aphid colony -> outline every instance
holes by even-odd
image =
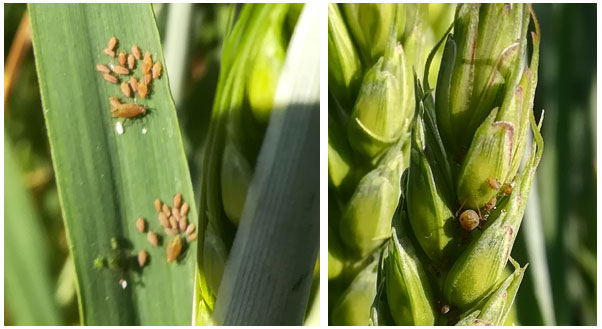
[[[154,200],[154,206],[157,213],[159,222],[167,235],[172,237],[168,243],[166,249],[166,255],[167,263],[171,263],[179,257],[183,247],[183,242],[180,233],[184,233],[187,242],[191,242],[197,239],[197,234],[195,231],[195,225],[192,223],[188,223],[187,215],[189,211],[189,206],[187,202],[182,202],[182,195],[179,193],[174,196],[173,201],[172,208],[165,204],[159,199]]]
[[[131,75],[136,65],[136,61],[142,58],[141,51],[136,44],[131,47],[131,54],[121,51],[116,54],[117,39],[113,36],[109,41],[108,46],[102,51],[107,55],[111,57],[117,57],[117,65],[109,64],[110,65],[96,64],[96,70],[102,74],[104,80],[114,84],[120,84],[120,88],[122,93],[126,98],[135,97],[137,93],[143,99],[149,95],[150,85],[153,79],[161,78],[162,66],[160,62],[153,63],[150,52],[145,52],[142,64],[142,78],[139,79],[132,75],[127,81],[125,76]],[[135,104],[122,104],[117,97],[110,97],[110,102],[112,107],[111,112],[114,117],[130,118],[146,114],[146,107]],[[119,81],[122,75],[125,81]]]
[[[189,210],[189,203],[183,202],[181,193],[177,193],[173,199],[172,208],[165,204],[159,199],[154,200],[154,206],[158,214],[159,221],[165,233],[171,237],[166,246],[166,260],[169,265],[177,260],[186,246],[185,243],[190,243],[197,239],[196,226],[192,223],[188,223],[187,217]],[[112,238],[111,243],[112,251],[109,257],[99,257],[95,259],[94,264],[96,268],[107,268],[121,271],[121,278],[119,282],[124,290],[127,286],[127,281],[123,279],[125,271],[132,269],[140,270],[147,264],[148,254],[145,250],[139,250],[136,256],[128,256],[124,246],[130,245],[127,243],[120,243],[116,238]],[[140,217],[135,220],[136,230],[141,233],[146,233],[147,240],[153,247],[158,247],[162,239],[159,233],[155,232],[148,227],[147,222],[144,218]],[[181,234],[185,236],[185,241],[182,237]],[[137,266],[133,265],[137,262]]]
[[[186,237],[186,242],[196,241],[197,236],[194,223],[188,223],[187,216],[189,210],[189,206],[187,202],[182,203],[182,195],[179,193],[174,196],[172,208],[167,205],[162,203],[160,199],[154,200],[154,206],[158,214],[159,222],[167,235],[173,238],[167,243],[166,252],[166,257],[167,263],[171,263],[179,257],[183,248],[183,242],[180,233],[184,233]],[[150,244],[154,246],[159,246],[159,238],[158,233],[148,230],[147,235],[147,239]],[[146,222],[141,218],[137,218],[136,223],[137,230],[141,233],[144,233],[146,229]],[[139,261],[140,266],[144,266],[144,261]]]
[[[459,217],[459,222],[461,226],[464,230],[469,232],[475,229],[481,225],[489,217],[489,213],[495,208],[497,201],[497,197],[493,196],[491,200],[482,208],[485,213],[482,217],[480,211],[478,212],[472,209],[467,209],[461,212]],[[487,181],[488,186],[492,189],[499,191],[502,197],[504,196],[508,196],[512,193],[513,189],[512,183],[500,185],[499,181],[493,177],[490,177]]]

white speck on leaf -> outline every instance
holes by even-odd
[[[118,135],[120,135],[124,133],[124,129],[123,125],[121,121],[117,121],[115,125],[115,130]]]
[[[147,132],[147,128],[142,128],[142,134],[146,134]]]

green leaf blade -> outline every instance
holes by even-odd
[[[189,220],[195,223],[197,218],[193,192],[174,105],[169,89],[166,70],[161,78],[152,82],[149,97],[134,100],[148,109],[145,116],[124,122],[124,133],[120,135],[114,130],[117,119],[112,117],[108,97],[117,95],[122,102],[135,103],[133,99],[124,99],[118,85],[106,82],[95,68],[97,63],[117,65],[117,61],[102,52],[111,36],[118,37],[118,49],[130,53],[132,44],[137,44],[143,52],[151,52],[153,60],[165,63],[151,5],[108,4],[69,4],[53,5],[35,4],[29,6],[36,64],[62,209],[76,269],[82,323],[88,325],[160,324],[185,325],[191,322],[194,267],[196,256],[196,242],[192,243],[177,263],[166,265],[164,248],[168,241],[159,224],[153,202],[157,197],[171,206],[173,195],[179,191],[190,205]],[[133,260],[140,249],[149,252],[149,263],[141,270],[124,271],[94,268],[94,258],[111,254],[111,241],[113,237],[123,240],[125,251]],[[139,217],[145,218],[149,228],[165,238],[161,247],[153,247],[146,241],[146,234],[137,232],[134,221]],[[134,75],[140,78],[142,62],[137,61]],[[118,282],[122,277],[129,283],[124,290]]]

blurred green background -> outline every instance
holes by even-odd
[[[597,178],[596,149],[596,4],[535,4],[534,8],[542,28],[540,73],[534,108],[538,117],[542,108],[546,110],[543,130],[545,150],[529,200],[529,206],[512,255],[522,264],[530,263],[516,301],[517,317],[515,323],[525,325],[596,325],[596,261],[596,182]],[[75,276],[68,258],[68,252],[38,87],[27,22],[20,29],[26,10],[25,4],[4,4],[4,68],[5,206],[22,188],[28,196],[30,209],[20,211],[18,219],[5,210],[5,266],[4,325],[32,324],[32,317],[39,316],[37,302],[51,299],[60,311],[53,316],[45,317],[47,324],[78,325],[79,321],[75,291]],[[227,5],[189,4],[169,5],[155,4],[154,8],[163,43],[175,42],[167,36],[183,37],[188,41],[164,49],[193,182],[199,184],[202,145],[209,119],[219,70],[220,51],[229,12]],[[8,247],[24,245],[44,251],[45,261],[39,264],[47,274],[44,288],[34,289],[40,298],[25,300],[19,297],[32,285],[26,280],[12,280],[6,261],[23,250]],[[8,181],[7,162],[15,163],[19,175]],[[11,219],[18,228],[14,234],[6,227]],[[33,241],[39,235],[43,240]],[[29,217],[21,223],[23,215]]]

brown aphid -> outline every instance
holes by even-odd
[[[145,232],[146,224],[143,218],[139,218],[136,220],[136,224],[137,230],[141,233]]]
[[[182,243],[181,239],[179,235],[175,235],[177,236],[172,240],[168,244],[166,249],[167,263],[171,263],[178,258],[181,252],[182,248]]]
[[[113,68],[113,72],[120,75],[128,75],[130,74],[130,70],[128,68],[121,66],[116,66],[114,67]]]
[[[190,235],[194,232],[195,228],[195,225],[192,223],[190,223],[186,229],[186,235]]]
[[[128,67],[130,70],[134,69],[136,59],[135,58],[132,54],[129,54],[127,59]]]
[[[173,208],[180,208],[182,201],[182,197],[181,193],[178,193],[174,196],[173,201]]]
[[[104,73],[103,76],[104,79],[109,82],[114,84],[118,83],[118,78],[108,73]]]
[[[107,49],[112,50],[114,49],[117,43],[117,38],[115,37],[111,37],[108,43]]]
[[[126,82],[122,82],[120,86],[121,90],[126,97],[130,97],[131,95],[131,90],[129,84]]]
[[[147,236],[147,240],[154,246],[158,246],[158,237],[154,232],[150,231],[148,231]]]
[[[129,118],[135,117],[138,116],[143,115],[147,112],[146,111],[145,107],[134,104],[122,104],[113,108],[111,111],[114,117]]]
[[[146,98],[146,97],[148,94],[148,85],[145,83],[139,83],[138,86],[138,93],[141,97],[142,98]]]
[[[109,97],[109,101],[112,107],[116,107],[122,104],[118,98],[116,97]]]
[[[498,199],[494,196],[485,206],[485,211],[491,211],[495,207],[497,200]]]
[[[146,263],[148,254],[147,256],[147,254],[146,251],[142,250],[138,252],[138,263],[140,267],[144,267]]]
[[[133,92],[137,92],[138,86],[138,81],[133,75],[130,79],[130,82],[129,82]]]
[[[142,70],[143,74],[150,73],[152,66],[152,61],[150,52],[146,52],[144,56]]]
[[[158,216],[159,220],[161,225],[166,228],[170,227],[170,224],[168,219],[166,215],[162,212],[160,212]]]
[[[446,305],[443,305],[440,312],[442,313],[440,314],[447,314],[450,310],[450,309],[449,305],[445,304]]]
[[[157,212],[161,212],[162,207],[162,203],[160,199],[156,198],[154,202],[154,206]]]
[[[110,68],[108,66],[101,64],[97,64],[96,66],[96,70],[103,73],[110,73]]]
[[[184,232],[187,228],[188,223],[187,222],[187,217],[182,217],[179,222],[179,228],[181,232]]]
[[[489,185],[492,189],[497,190],[500,188],[500,185],[498,181],[493,177],[489,177],[488,182]]]
[[[121,51],[123,52],[119,52],[118,57],[118,61],[121,66],[125,66],[127,58],[125,52]]]
[[[504,189],[504,194],[507,196],[511,195],[513,190],[513,186],[511,184],[507,184]]]
[[[178,223],[176,219],[174,218],[176,217],[170,216],[169,219],[170,227],[177,230],[178,228]]]
[[[137,60],[139,60],[141,56],[141,53],[139,47],[137,45],[133,45],[131,49],[133,54]]]
[[[182,216],[186,216],[188,214],[189,210],[189,206],[187,202],[184,202],[180,210],[180,215]]]
[[[152,80],[152,76],[151,73],[147,73],[145,74],[144,75],[144,81],[146,85],[149,85],[150,84]]]
[[[170,215],[171,217],[171,211],[169,207],[165,204],[163,204],[162,211],[165,215],[169,217]]]
[[[153,79],[156,79],[160,77],[161,76],[162,66],[160,62],[155,62],[152,67],[152,75]]]
[[[105,53],[105,54],[111,57],[115,57],[115,52],[113,50],[106,48],[102,51]]]
[[[167,227],[168,228],[164,228],[164,232],[169,235],[173,236],[178,235],[179,232],[178,232],[177,228],[173,228]]]
[[[479,225],[480,221],[480,217],[474,210],[470,209],[468,209],[461,213],[459,220],[461,225],[463,229],[467,231],[471,231],[475,229]]]
[[[196,232],[193,233],[189,235],[187,235],[187,241],[190,242],[191,242],[197,239],[198,236]]]
[[[174,208],[176,207],[172,208],[172,214],[176,219],[177,220],[179,221],[180,220],[182,216],[181,216],[179,208]]]

